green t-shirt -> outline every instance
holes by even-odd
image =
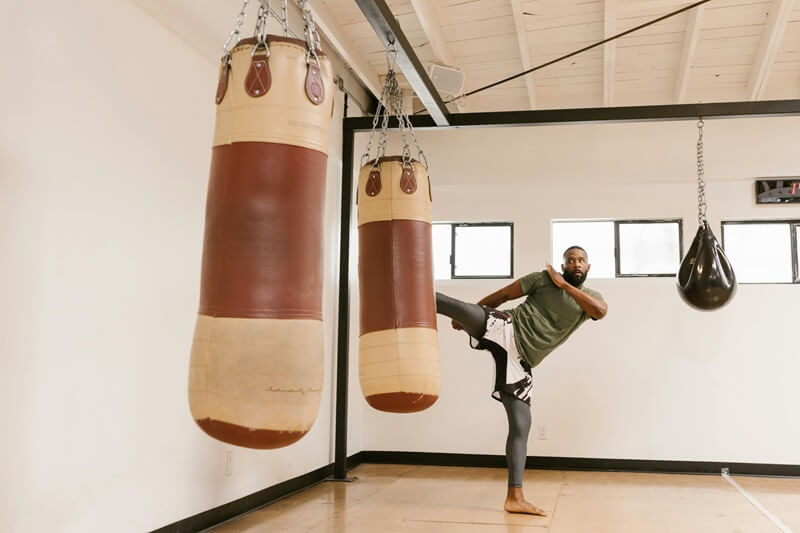
[[[521,288],[527,298],[521,305],[508,311],[512,318],[517,348],[523,358],[533,367],[537,366],[547,355],[566,340],[589,316],[565,290],[559,288],[554,284],[546,271],[532,273],[520,278]],[[603,298],[598,292],[584,286],[580,289],[596,298]]]

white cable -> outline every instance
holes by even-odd
[[[722,477],[735,488],[752,504],[763,514],[768,518],[784,533],[794,533],[791,529],[784,524],[774,515],[764,507],[753,497],[748,493],[734,480],[729,475],[729,468],[722,468]]]

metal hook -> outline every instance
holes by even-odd
[[[386,53],[387,59],[387,63],[389,70],[393,70],[396,65],[397,59],[397,52],[396,45],[394,40],[389,40]]]

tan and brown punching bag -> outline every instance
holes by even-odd
[[[328,137],[334,97],[330,61],[318,52],[319,64],[306,61],[306,46],[303,40],[268,36],[269,57],[261,44],[252,55],[257,39],[244,39],[234,47],[230,64],[223,62],[217,94],[217,113],[207,201],[199,312],[192,346],[189,381],[190,410],[197,424],[211,437],[234,445],[262,449],[286,446],[300,439],[312,426],[319,407],[324,367],[322,311],[323,241],[323,218]]]
[[[401,157],[383,157],[378,159],[378,165],[369,162],[360,169],[357,198],[358,202],[360,311],[359,373],[362,391],[369,405],[381,411],[404,413],[420,411],[430,406],[438,399],[440,388],[440,374],[432,258],[431,199],[429,182],[425,166],[413,160],[404,167]]]

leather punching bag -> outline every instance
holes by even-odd
[[[254,38],[241,40],[233,49],[230,63],[223,61],[217,95],[217,111],[206,212],[199,312],[192,346],[189,381],[190,410],[197,424],[211,437],[235,445],[261,449],[283,447],[306,435],[317,416],[323,379],[322,264],[324,199],[328,138],[333,101],[332,73],[329,60],[317,51],[318,61],[307,62],[306,41],[271,35],[267,37],[268,50]]]
[[[732,298],[735,293],[737,285],[734,272],[720,244],[719,244],[705,219],[699,227],[695,237],[687,253],[681,263],[677,278],[678,291],[684,301],[691,306],[697,309],[707,311],[719,308],[726,304]]]
[[[360,306],[359,372],[362,391],[369,405],[381,411],[404,413],[420,411],[430,406],[438,399],[440,388],[440,373],[433,276],[430,184],[425,166],[413,160],[404,167],[401,157],[381,157],[373,169],[373,161],[366,163],[360,170],[357,195],[358,203]]]

